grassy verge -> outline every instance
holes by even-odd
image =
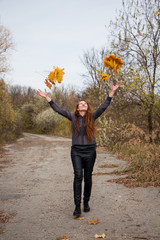
[[[128,177],[124,179],[119,179],[120,182],[125,184],[130,184],[130,186],[160,186],[160,145],[152,144],[138,144],[124,143],[123,145],[119,146],[115,146],[114,153],[116,153],[117,157],[124,160],[128,161],[128,163],[127,167],[123,170],[120,172],[128,175]],[[116,182],[118,182],[117,179]]]

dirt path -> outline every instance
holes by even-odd
[[[128,188],[120,184],[108,182],[108,180],[118,177],[113,175],[93,175],[93,184],[92,195],[90,203],[91,211],[88,213],[82,213],[84,220],[75,220],[72,215],[74,209],[72,183],[73,179],[73,171],[70,156],[70,149],[71,143],[70,139],[29,134],[25,133],[23,138],[19,139],[16,143],[5,146],[8,154],[0,159],[0,211],[2,217],[0,223],[0,240],[54,240],[65,235],[70,240],[90,240],[95,239],[93,235],[105,233],[108,240],[138,240],[142,239],[153,240],[160,240],[160,188],[149,187],[147,188]],[[124,167],[125,162],[118,160],[112,155],[101,152],[97,152],[97,158],[94,170],[94,173],[110,172],[114,168],[101,168],[100,166],[106,164],[119,164]],[[96,225],[88,225],[87,222],[93,218],[95,219],[99,218],[99,223]],[[3,168],[4,164],[8,167]]]

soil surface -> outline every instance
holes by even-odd
[[[95,234],[106,234],[106,240],[138,240],[142,239],[153,240],[160,240],[160,188],[150,187],[145,188],[141,187],[135,188],[128,188],[123,185],[112,182],[108,182],[108,180],[119,178],[121,176],[104,174],[111,172],[115,169],[123,168],[127,162],[116,159],[114,155],[108,154],[97,149],[97,157],[94,169],[93,180],[92,194],[90,202],[91,211],[87,213],[82,212],[82,219],[78,220],[73,217],[74,206],[73,195],[73,170],[70,155],[71,140],[66,138],[24,133],[24,137],[14,143],[5,146],[6,154],[1,156],[0,161],[0,240],[55,240],[64,236],[70,240],[91,240],[95,239]],[[99,223],[93,226],[87,223],[93,219],[99,219]]]

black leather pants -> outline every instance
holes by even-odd
[[[90,199],[92,184],[92,173],[96,157],[96,146],[94,145],[75,145],[71,147],[71,157],[74,170],[74,180],[73,184],[74,192],[74,199],[75,205],[79,205],[81,202],[82,185],[83,175],[84,177],[84,195],[83,200],[85,201],[89,201]]]

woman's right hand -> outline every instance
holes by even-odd
[[[37,92],[40,96],[44,98],[49,102],[52,100],[50,99],[52,98],[48,97],[46,89],[45,88],[45,92],[44,92],[39,89],[38,88]]]
[[[38,88],[37,92],[41,97],[46,98],[47,98],[47,92],[45,88],[45,92],[44,92],[39,89]]]

